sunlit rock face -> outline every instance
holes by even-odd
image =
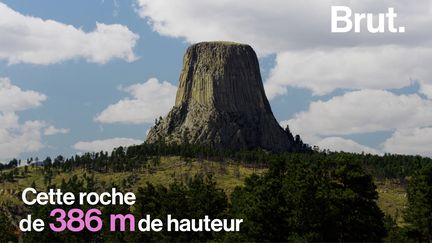
[[[190,46],[184,56],[183,65],[175,105],[166,117],[155,124],[148,134],[146,142],[151,143],[162,141],[169,143],[180,143],[187,142],[193,144],[209,145],[213,147],[233,149],[244,149],[261,148],[276,151],[288,151],[292,149],[293,143],[292,139],[279,125],[274,117],[264,91],[257,57],[255,52],[249,45],[227,42],[204,42]]]

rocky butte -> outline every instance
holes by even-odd
[[[179,86],[176,96],[175,105],[166,117],[156,122],[155,126],[149,131],[146,142],[153,143],[160,141],[167,143],[182,143],[187,142],[193,144],[206,145],[219,148],[238,149],[248,149],[261,148],[274,151],[293,151],[305,146],[299,141],[295,141],[291,133],[282,129],[274,117],[263,87],[257,56],[253,49],[248,45],[229,42],[203,42],[192,45],[188,48],[183,60],[183,67],[180,75]]]

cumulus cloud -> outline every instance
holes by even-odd
[[[364,0],[343,1],[339,0],[293,0],[289,1],[281,0],[262,1],[258,0],[242,0],[234,2],[226,0],[179,0],[174,2],[166,0],[137,0],[138,13],[150,23],[154,30],[163,35],[184,38],[189,42],[212,40],[227,40],[249,43],[261,54],[277,53],[277,63],[265,85],[267,95],[271,98],[286,94],[290,86],[311,89],[315,95],[322,95],[339,88],[346,89],[391,89],[408,86],[412,79],[420,79],[427,84],[432,85],[432,72],[427,64],[432,61],[432,49],[429,45],[432,41],[432,33],[427,31],[432,23],[432,3],[428,0],[421,0],[415,5],[403,0],[386,0],[382,1]],[[357,12],[379,13],[387,11],[392,6],[398,14],[396,25],[406,26],[407,32],[403,34],[388,33],[372,34],[368,32],[336,34],[330,32],[331,5],[347,5]]]
[[[0,59],[5,59],[10,64],[22,63],[43,64],[51,64],[73,59],[82,58],[89,62],[100,63],[105,63],[114,58],[119,58],[130,62],[136,59],[133,49],[139,37],[125,26],[117,24],[108,25],[101,23],[96,23],[96,29],[90,32],[86,32],[71,25],[64,24],[53,20],[44,20],[40,18],[24,15],[8,7],[8,6],[0,2]]]
[[[425,95],[430,99],[432,99],[432,84],[428,84],[424,82],[421,82],[420,85],[421,85],[420,90],[421,93]]]
[[[426,127],[422,128],[404,129],[399,129],[388,139],[384,142],[383,146],[385,151],[392,153],[403,154],[409,154],[427,156],[432,157],[432,151],[431,147],[432,141],[432,127]]]
[[[31,152],[39,150],[44,146],[41,141],[41,130],[45,125],[45,123],[41,121],[27,121],[23,123],[19,123],[19,118],[16,112],[40,106],[43,101],[46,100],[46,95],[33,91],[24,91],[19,87],[11,84],[10,80],[7,78],[0,78],[0,159],[10,158],[18,155],[23,152]]]
[[[57,128],[51,125],[47,127],[46,127],[44,131],[44,135],[49,136],[55,135],[58,134],[65,134],[69,133],[70,130],[65,128]]]
[[[388,91],[378,90],[361,90],[347,93],[341,96],[334,97],[327,101],[317,101],[311,103],[308,110],[303,112],[297,113],[293,119],[286,121],[294,132],[306,135],[319,136],[343,135],[374,132],[381,131],[391,131],[398,128],[413,128],[423,126],[427,126],[432,124],[432,101],[424,99],[417,94],[405,95],[396,95]]]
[[[122,147],[141,144],[144,142],[141,140],[134,139],[128,138],[113,138],[109,139],[102,140],[86,141],[80,141],[73,145],[73,148],[79,151],[86,152],[97,152],[104,151],[111,152],[114,148],[122,146],[124,146]]]
[[[360,153],[365,152],[363,153],[377,154],[381,154],[381,152],[377,150],[364,145],[359,144],[352,140],[339,137],[328,137],[323,139],[316,144],[321,149],[329,149],[330,151],[334,151],[338,152],[340,151],[356,153]]]
[[[271,98],[276,96],[285,94],[289,86],[293,87],[306,88],[312,90],[315,95],[324,95],[338,88],[355,90],[356,89],[397,89],[410,85],[413,80],[420,80],[424,85],[424,93],[430,93],[430,87],[432,83],[432,69],[426,64],[432,62],[432,48],[428,47],[419,47],[413,48],[397,46],[381,46],[377,47],[362,47],[342,48],[330,50],[309,50],[294,52],[286,52],[277,54],[276,65],[271,71],[270,76],[265,85],[267,95]]]
[[[291,131],[300,134],[305,142],[318,146],[322,149],[329,149],[333,151],[362,152],[380,154],[385,152],[393,153],[431,156],[430,148],[432,131],[432,109],[432,100],[426,99],[417,94],[403,95],[397,95],[391,92],[382,90],[361,90],[344,93],[346,94],[334,97],[326,101],[316,101],[311,103],[307,111],[297,113],[292,119],[280,122],[284,125],[289,124]],[[354,141],[338,137],[342,135],[360,134],[387,131],[394,133],[378,149],[359,144]]]
[[[27,121],[23,123],[19,123],[18,117],[15,113],[11,112],[0,112],[0,159],[6,159],[16,157],[20,154],[24,152],[34,152],[39,150],[43,148],[44,144],[42,142],[42,134],[41,132],[45,124],[43,121]]]
[[[37,151],[45,147],[42,140],[44,135],[53,135],[57,133],[63,133],[68,129],[58,129],[44,121],[35,120],[31,120],[20,122],[17,112],[41,106],[43,101],[47,99],[45,95],[35,91],[29,90],[23,90],[19,87],[12,84],[8,78],[0,78],[0,159],[8,159],[19,156],[21,153]]]
[[[392,153],[418,154],[426,156],[431,156],[430,148],[432,127],[432,100],[421,98],[418,94],[398,95],[382,90],[360,90],[345,93],[344,95],[334,97],[327,101],[316,101],[311,103],[307,111],[297,113],[292,119],[280,123],[284,125],[289,124],[292,132],[301,134],[304,141],[318,146],[322,149],[329,149],[335,151],[363,152],[377,154],[385,152]],[[392,136],[384,142],[378,150],[337,136],[342,135],[369,133],[383,131],[394,132]]]
[[[152,78],[144,83],[132,85],[124,88],[122,87],[119,89],[130,94],[133,97],[129,97],[122,99],[114,104],[109,105],[106,109],[96,116],[95,121],[103,123],[113,123],[134,124],[153,123],[157,117],[165,115],[174,104],[175,99],[176,87],[168,82],[167,81],[159,82],[156,78]]]
[[[11,84],[10,80],[7,78],[0,78],[0,112],[11,112],[24,110],[40,106],[42,102],[46,100],[47,97],[43,94],[33,91],[24,91],[20,88]]]
[[[227,0],[178,0],[174,2],[167,0],[137,0],[138,11],[141,17],[147,20],[155,31],[163,35],[174,37],[181,37],[190,42],[221,39],[248,43],[255,47],[262,54],[313,48],[325,48],[380,45],[386,44],[417,45],[431,40],[432,34],[427,31],[432,22],[430,0],[418,0],[415,5],[403,0],[385,0],[381,1],[363,0],[344,1],[340,0],[289,0],[271,0],[267,1],[255,0],[240,0],[235,2]],[[394,7],[399,16],[395,24],[406,26],[407,34],[398,34],[390,33],[377,35],[368,33],[346,33],[339,35],[330,33],[330,10],[332,5],[348,5],[356,12],[369,12],[373,13],[386,12],[389,7]]]

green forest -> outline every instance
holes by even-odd
[[[126,242],[149,241],[288,241],[300,242],[321,241],[341,242],[345,241],[432,242],[432,159],[424,157],[386,154],[381,156],[377,155],[322,151],[316,148],[297,152],[275,153],[263,150],[233,151],[189,144],[175,145],[157,143],[118,148],[111,152],[88,153],[67,158],[60,156],[42,159],[32,158],[22,161],[15,159],[5,164],[0,164],[1,197],[0,202],[0,241],[49,242]],[[193,233],[171,232],[121,232],[111,233],[107,227],[96,233],[85,231],[78,233],[69,232],[55,233],[49,230],[21,233],[16,224],[25,215],[51,220],[48,213],[57,206],[25,206],[21,201],[21,191],[30,186],[43,191],[55,188],[75,193],[82,191],[105,192],[114,187],[122,191],[133,191],[138,199],[133,206],[121,205],[97,206],[106,216],[110,213],[133,213],[138,219],[149,213],[154,218],[164,219],[168,213],[177,218],[203,218],[206,214],[211,218],[239,218],[244,219],[240,232],[203,232]],[[390,206],[398,195],[391,194],[395,188],[387,185],[395,185],[402,191],[401,204]],[[61,207],[65,209],[79,207],[85,210],[96,206],[83,206],[71,205]],[[388,197],[386,202],[380,204],[384,197]]]

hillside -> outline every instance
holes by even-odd
[[[168,156],[160,158],[160,162],[156,164],[151,164],[139,170],[124,172],[110,172],[104,173],[86,170],[81,168],[66,173],[60,171],[56,171],[51,183],[54,185],[60,185],[62,180],[68,180],[74,176],[81,176],[86,173],[88,175],[94,175],[95,179],[103,184],[108,184],[114,182],[121,187],[133,191],[140,187],[145,186],[147,182],[154,184],[168,185],[176,181],[185,181],[197,174],[208,175],[212,175],[220,187],[225,190],[228,194],[232,192],[235,187],[243,184],[244,179],[254,173],[260,174],[267,169],[263,168],[256,168],[252,166],[239,165],[233,161],[222,163],[207,160],[201,161],[194,159],[185,160],[178,156]],[[44,180],[43,167],[28,166],[28,173],[24,175],[15,176],[13,182],[3,182],[0,189],[0,194],[18,195],[18,192],[29,186],[34,182],[38,190],[44,190]],[[24,166],[17,169],[19,174],[24,173]],[[8,173],[12,170],[6,170],[1,173]]]
[[[11,237],[19,237],[31,242],[84,240],[89,241],[107,240],[114,236],[126,241],[137,241],[149,239],[157,241],[194,241],[223,240],[234,241],[258,241],[270,238],[275,241],[374,241],[386,239],[390,241],[405,240],[417,233],[405,216],[406,212],[415,213],[414,219],[419,218],[428,203],[421,196],[414,206],[409,201],[409,196],[421,195],[415,190],[422,190],[431,160],[416,156],[387,155],[379,156],[364,154],[335,153],[312,151],[304,153],[273,153],[263,150],[229,151],[187,144],[179,145],[169,145],[161,143],[117,148],[110,154],[105,152],[89,153],[65,159],[60,156],[39,161],[34,165],[22,166],[22,162],[14,160],[0,168],[1,196],[0,222],[13,228],[3,229],[3,233],[16,231]],[[137,196],[137,203],[130,207],[118,207],[100,206],[101,211],[132,213],[138,216],[149,214],[164,218],[168,212],[183,218],[200,218],[208,214],[213,217],[243,218],[247,223],[239,234],[179,234],[166,232],[161,234],[112,235],[104,231],[98,234],[86,233],[84,238],[77,238],[74,234],[30,233],[22,234],[16,230],[17,223],[23,215],[30,214],[47,219],[52,206],[23,206],[20,200],[20,191],[29,186],[36,187],[40,192],[49,188],[58,188],[75,193],[82,191],[105,192],[115,187],[120,191],[133,191]],[[412,177],[416,183],[410,187]],[[85,204],[78,207],[88,208]]]
[[[53,179],[53,185],[60,185],[63,180],[68,180],[75,176],[81,176],[86,173],[88,175],[94,175],[96,180],[103,184],[115,183],[126,190],[136,191],[140,187],[144,187],[146,183],[157,184],[161,184],[167,186],[175,181],[185,181],[197,174],[207,175],[211,174],[220,188],[230,195],[236,186],[243,186],[245,178],[253,174],[261,174],[267,170],[266,168],[256,168],[253,166],[248,166],[231,161],[223,164],[215,161],[201,161],[194,159],[186,160],[178,156],[168,156],[160,158],[160,164],[154,165],[150,165],[138,171],[124,172],[111,172],[105,173],[76,169],[71,172],[57,172]],[[406,188],[396,180],[382,179],[375,182],[379,196],[377,201],[378,205],[385,214],[396,218],[399,224],[403,224],[402,211],[406,205]],[[42,167],[28,166],[28,173],[24,176],[16,176],[14,182],[3,182],[0,191],[0,204],[9,207],[11,203],[17,206],[21,206],[20,196],[20,192],[34,182],[38,190],[43,190],[44,186],[44,176]],[[24,173],[24,166],[19,169],[19,174]],[[2,173],[10,172],[7,170]]]

